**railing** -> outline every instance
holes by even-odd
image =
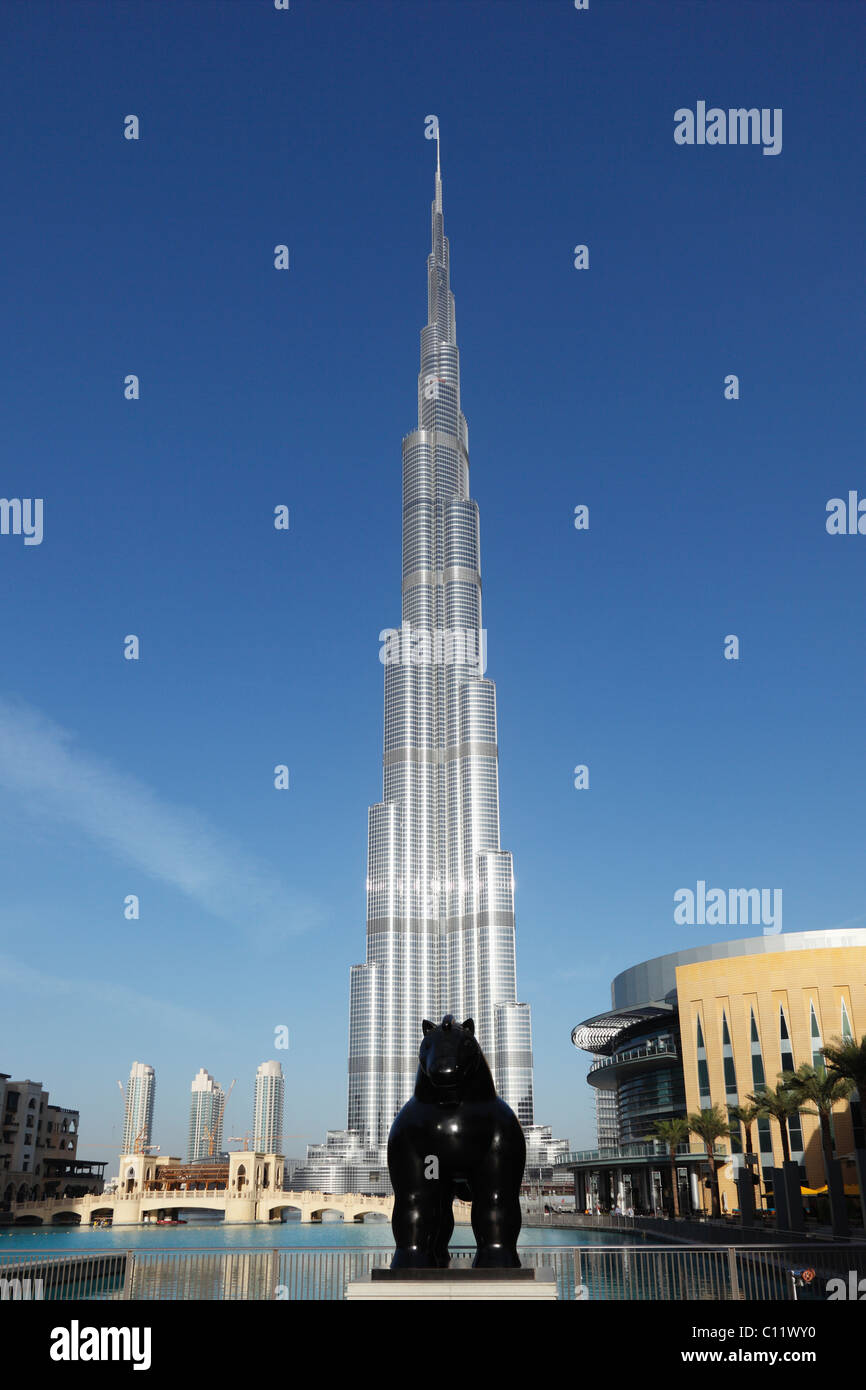
[[[93,1206],[108,1206],[119,1201],[164,1200],[169,1202],[202,1199],[231,1199],[235,1198],[252,1199],[282,1200],[290,1205],[299,1204],[302,1197],[305,1204],[320,1199],[354,1204],[361,1201],[383,1203],[390,1199],[381,1197],[363,1197],[359,1194],[341,1194],[335,1197],[319,1192],[291,1192],[273,1188],[230,1190],[224,1188],[159,1190],[140,1189],[132,1193],[117,1193],[87,1194],[77,1197],[60,1197],[52,1196],[12,1203],[15,1207],[53,1203],[65,1205],[72,1203],[81,1203]]]
[[[50,1300],[286,1300],[290,1301],[343,1300],[347,1282],[365,1277],[373,1267],[389,1265],[394,1247],[357,1248],[249,1250],[199,1249],[195,1251],[151,1250],[50,1255],[35,1250],[0,1253],[0,1298],[44,1298]],[[799,1300],[826,1300],[828,1279],[839,1278],[848,1287],[852,1272],[858,1280],[866,1274],[866,1246],[817,1246],[813,1244],[782,1247],[768,1245],[699,1247],[607,1246],[524,1246],[519,1249],[523,1266],[553,1267],[561,1301]],[[458,1249],[452,1252],[452,1267],[469,1266],[475,1251]],[[806,1269],[808,1279],[797,1281],[793,1272]]]
[[[646,1045],[633,1048],[608,1056],[600,1056],[592,1063],[588,1075],[607,1067],[615,1066],[623,1062],[659,1057],[676,1058],[678,1055],[675,1043],[672,1042],[660,1045]]]
[[[627,1144],[606,1150],[597,1149],[571,1152],[557,1159],[555,1167],[588,1162],[609,1163],[638,1158],[655,1158],[670,1162],[670,1155],[668,1147],[655,1141]],[[686,1144],[677,1147],[676,1152],[677,1157],[690,1157],[694,1160],[706,1160],[706,1148],[696,1149]],[[732,1156],[720,1145],[714,1145],[714,1157],[728,1159]]]

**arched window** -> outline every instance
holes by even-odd
[[[853,1035],[850,1020],[844,998],[841,999],[841,1034],[843,1039],[851,1039]]]
[[[697,1066],[698,1076],[699,1104],[701,1108],[709,1108],[712,1103],[711,1098],[709,1076],[704,1037],[699,1014],[696,1023]]]
[[[726,1015],[723,1011],[722,1020],[722,1051],[726,1098],[727,1105],[736,1105],[738,1101],[738,1093],[735,1069],[730,1034]]]
[[[782,1071],[794,1071],[795,1067],[791,1039],[783,1005],[780,1004],[779,1012],[780,1016],[779,1026],[780,1030],[780,1054]]]
[[[822,1039],[814,1002],[810,1000],[810,1032],[812,1056],[812,1066],[818,1071],[823,1073],[825,1069],[824,1059],[821,1053]]]

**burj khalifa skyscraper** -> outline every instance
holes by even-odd
[[[432,244],[427,263],[428,315],[421,336],[417,429],[402,440],[403,503],[402,628],[382,634],[385,669],[383,800],[369,809],[366,962],[351,971],[348,1126],[375,1144],[385,1143],[392,1120],[413,1090],[423,1018],[472,1017],[499,1091],[525,1126],[534,1123],[530,1007],[517,1001],[512,857],[500,847],[496,697],[494,684],[482,675],[486,643],[483,637],[478,504],[469,495],[468,427],[461,408],[460,371],[437,142],[437,166],[432,214]]]
[[[428,311],[421,335],[417,428],[403,439],[402,612],[400,627],[380,633],[385,688],[383,797],[368,813],[366,961],[351,968],[347,1132],[331,1132],[328,1145],[310,1147],[309,1160],[382,1161],[391,1121],[413,1091],[423,1018],[472,1017],[499,1091],[527,1130],[529,1142],[551,1133],[533,1127],[533,1072],[530,1007],[517,1000],[513,863],[500,841],[496,691],[484,674],[486,643],[483,627],[478,504],[470,497],[467,423],[462,410],[454,300],[450,287],[449,243],[444,231],[438,136],[430,254],[427,259]],[[309,1181],[329,1182],[321,1167],[308,1172]]]

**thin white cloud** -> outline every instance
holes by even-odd
[[[167,804],[143,782],[78,749],[73,735],[30,707],[0,699],[0,787],[16,799],[27,813],[39,819],[73,825],[119,859],[176,888],[213,915],[242,930],[261,944],[275,945],[282,937],[320,925],[324,913],[312,898],[289,891],[268,866],[255,859],[194,809]]]
[[[122,1015],[126,1023],[145,1023],[162,1028],[173,1025],[202,1034],[213,1032],[213,1019],[194,1010],[155,998],[125,986],[89,977],[73,979],[51,975],[24,964],[8,956],[0,956],[0,982],[12,988],[20,995],[32,995],[42,1002],[49,998],[72,998],[78,1008],[83,1001],[91,1001],[100,1015],[114,1011]]]

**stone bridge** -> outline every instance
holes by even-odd
[[[110,1219],[115,1226],[147,1223],[172,1219],[185,1209],[220,1212],[227,1223],[282,1221],[286,1213],[298,1211],[302,1223],[320,1222],[325,1213],[340,1214],[344,1221],[361,1221],[368,1215],[380,1215],[390,1220],[394,1197],[367,1196],[360,1194],[326,1194],[319,1191],[285,1191],[273,1188],[259,1193],[239,1194],[223,1190],[190,1190],[130,1193],[28,1201],[12,1204],[12,1215],[14,1224],[64,1224],[78,1218],[80,1224],[89,1225],[100,1219]],[[471,1219],[469,1203],[454,1201],[454,1223],[465,1224]]]

